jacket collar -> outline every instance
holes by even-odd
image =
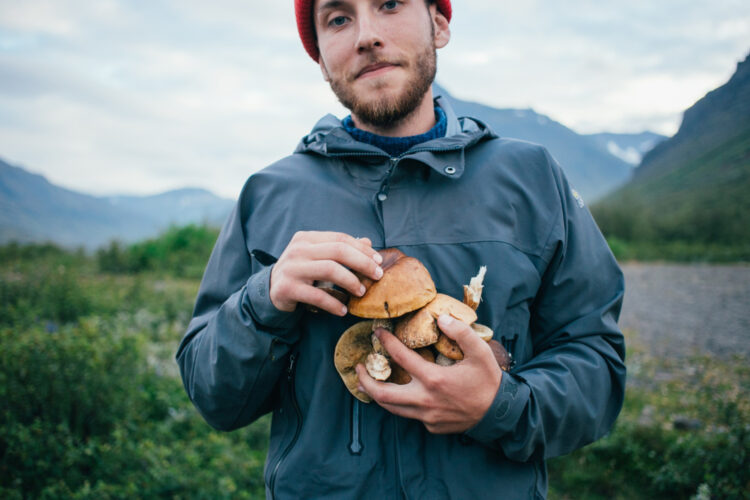
[[[497,137],[495,133],[484,123],[476,119],[465,117],[457,117],[451,106],[443,96],[436,94],[435,103],[442,108],[446,115],[447,123],[446,135],[417,145],[398,157],[399,161],[406,158],[423,163],[442,176],[453,178],[460,178],[465,168],[464,153],[466,149],[482,141]],[[337,117],[328,114],[319,121],[308,135],[301,140],[294,153],[318,154],[327,157],[374,158],[390,159],[389,155],[375,146],[357,141],[348,134]]]

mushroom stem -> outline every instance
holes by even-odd
[[[487,268],[486,266],[481,266],[477,275],[471,278],[469,285],[464,285],[464,303],[473,309],[476,310],[480,302],[483,289],[483,282]]]

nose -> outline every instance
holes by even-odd
[[[363,53],[383,46],[383,39],[381,35],[377,21],[373,16],[367,15],[360,15],[357,20],[358,26],[357,51]]]

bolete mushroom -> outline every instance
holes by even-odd
[[[348,308],[351,314],[368,319],[353,325],[342,334],[335,348],[334,363],[348,390],[360,401],[367,403],[372,401],[370,396],[358,390],[359,382],[355,367],[362,363],[374,379],[399,384],[405,384],[411,382],[411,375],[393,361],[373,332],[376,328],[381,327],[393,332],[406,346],[415,350],[424,360],[448,367],[463,358],[463,353],[456,343],[440,332],[437,326],[437,318],[444,313],[470,325],[481,338],[489,343],[498,364],[504,371],[510,367],[510,356],[501,344],[492,340],[493,333],[490,328],[476,323],[477,315],[475,311],[481,301],[482,283],[486,270],[484,266],[464,289],[464,303],[446,294],[438,294],[428,271],[417,259],[407,256],[397,249],[386,249],[380,251],[384,273],[380,280],[374,281],[366,277],[358,276],[367,289],[363,297],[350,297]]]
[[[341,336],[336,345],[334,353],[334,364],[346,387],[356,398],[365,403],[373,401],[370,396],[358,390],[359,381],[355,368],[358,364],[366,364],[368,355],[373,352],[373,347],[371,342],[372,328],[372,321],[363,321],[355,324],[348,328]]]
[[[415,258],[407,256],[396,248],[378,251],[383,258],[381,266],[383,270],[383,275],[377,282],[360,275],[360,279],[366,288],[366,293],[361,297],[351,297],[348,306],[349,311],[352,315],[367,319],[384,318],[396,318],[420,308],[430,302],[436,295],[436,289],[429,272],[420,261]]]
[[[435,298],[421,309],[397,321],[394,333],[406,346],[413,349],[438,343],[440,332],[437,325],[437,318],[444,313],[468,324],[474,323],[477,319],[476,312],[470,307],[458,300],[448,295],[438,293]],[[447,356],[444,352],[440,352]]]

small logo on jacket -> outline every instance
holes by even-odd
[[[580,195],[576,189],[571,188],[571,192],[579,207],[582,208],[584,207],[584,201],[583,199]]]

